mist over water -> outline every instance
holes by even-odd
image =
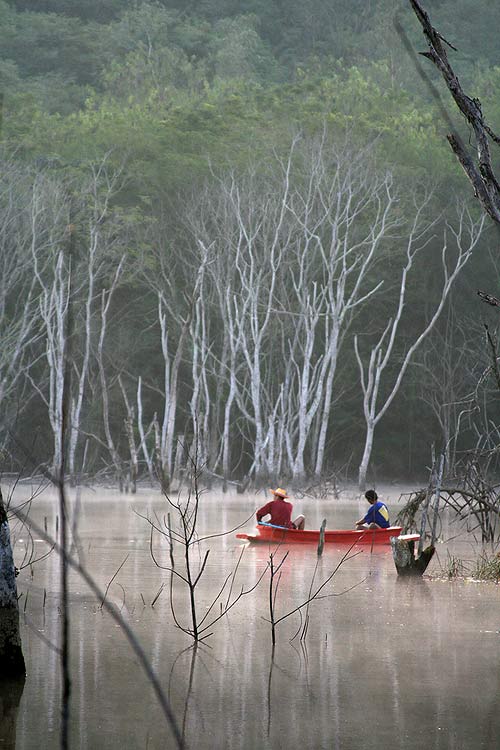
[[[152,608],[151,604],[168,574],[154,565],[150,553],[150,527],[138,514],[167,513],[165,501],[156,493],[125,496],[101,489],[83,494],[78,512],[78,542],[84,562],[104,590],[127,554],[128,559],[109,588],[108,598],[129,621],[149,656],[174,709],[179,724],[190,748],[357,748],[497,749],[500,732],[498,697],[500,690],[500,611],[498,585],[432,580],[398,580],[389,548],[367,549],[346,561],[322,594],[334,594],[312,604],[306,640],[293,639],[302,622],[297,615],[281,622],[273,660],[268,615],[268,578],[214,627],[212,636],[194,652],[189,638],[173,626],[167,585]],[[174,748],[174,742],[150,686],[119,628],[75,575],[71,573],[71,747],[92,750],[96,748]],[[58,644],[60,621],[58,605],[59,559],[54,553],[33,568],[25,568],[18,577],[23,642],[28,674],[18,711],[15,749],[59,748],[60,681],[58,655],[46,643]],[[316,560],[315,546],[291,546],[277,551],[277,559],[289,549],[277,595],[278,617],[306,600]],[[263,495],[224,495],[213,492],[202,496],[199,535],[211,534],[235,527],[263,503]],[[202,547],[211,549],[199,592],[202,615],[236,563],[243,543],[233,534],[208,540]],[[295,509],[305,513],[307,528],[318,528],[323,516],[328,519],[327,528],[350,528],[366,506],[351,493],[336,500],[295,500]],[[235,580],[235,589],[255,581],[266,566],[270,547],[257,545],[246,548]],[[33,503],[32,517],[40,523],[47,516],[48,531],[54,532],[57,507],[53,495],[44,494]],[[427,573],[437,573],[447,549],[471,559],[474,553],[468,542],[459,540],[441,546]],[[347,548],[326,546],[316,576],[320,582],[334,569]],[[16,565],[20,565],[28,538],[24,529],[14,527]],[[175,589],[177,616],[187,624],[187,602],[181,589]],[[162,564],[168,565],[167,543],[155,542],[156,556]],[[399,487],[384,495],[395,519]],[[36,540],[37,557],[47,547]]]

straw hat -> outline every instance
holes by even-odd
[[[289,497],[284,489],[280,488],[276,488],[278,489],[270,489],[271,493],[275,495],[284,499]]]

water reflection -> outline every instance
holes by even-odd
[[[83,497],[79,513],[79,540],[90,568],[104,589],[128,553],[129,557],[107,594],[133,626],[169,696],[189,748],[228,747],[243,750],[258,748],[400,748],[431,747],[440,750],[496,750],[500,724],[497,702],[500,661],[498,586],[398,579],[389,550],[367,550],[342,564],[332,581],[332,593],[350,592],[311,603],[306,636],[301,641],[301,617],[297,614],[279,624],[277,648],[271,649],[267,580],[219,623],[206,646],[195,648],[173,624],[166,590],[152,609],[150,604],[164,579],[149,557],[149,529],[131,510],[161,512],[161,501],[154,497],[120,498],[104,493],[100,499]],[[71,626],[73,691],[70,746],[82,750],[174,747],[151,689],[120,631],[74,575],[71,579]],[[28,676],[18,712],[16,750],[33,750],[58,748],[60,688],[57,657],[45,642],[57,643],[59,630],[57,557],[49,557],[29,574],[23,571],[18,580],[19,591],[29,591],[26,615],[32,627],[22,626]],[[306,600],[316,561],[315,549],[292,548],[282,574],[276,605],[278,616]],[[200,612],[209,606],[220,582],[239,556],[241,545],[233,536],[211,540],[204,587],[200,589]],[[212,496],[201,513],[202,533],[220,532],[220,508],[223,501],[226,527],[249,515],[250,498]],[[305,508],[309,519],[329,517],[329,525],[345,526],[359,514],[356,504],[334,506],[323,501]],[[266,567],[269,549],[250,546],[242,557],[237,585],[253,583]],[[337,565],[342,551],[325,546],[320,573],[324,578]],[[45,499],[35,512],[51,517],[52,505]]]

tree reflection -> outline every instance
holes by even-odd
[[[15,680],[0,681],[0,742],[3,750],[15,750],[16,746],[16,728],[19,704],[23,693],[25,682],[25,677]]]

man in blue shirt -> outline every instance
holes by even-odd
[[[369,510],[363,518],[356,522],[356,529],[369,529],[388,528],[390,525],[388,509],[384,503],[378,500],[377,493],[373,490],[368,490],[365,494],[365,499],[369,502],[370,506]]]

